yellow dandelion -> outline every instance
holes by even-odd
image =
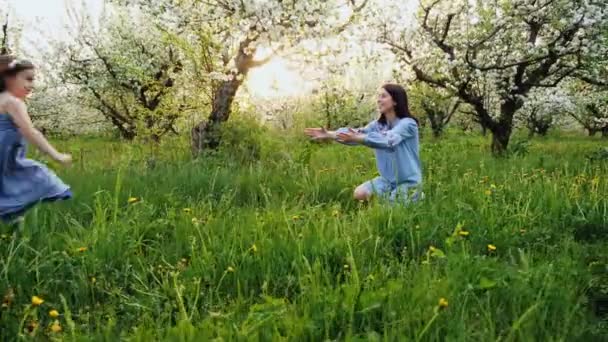
[[[439,299],[438,306],[443,309],[444,309],[448,307],[448,303],[449,304],[447,299],[442,297]]]
[[[81,247],[77,249],[78,250],[76,251],[81,253],[86,251],[89,249],[86,247]]]
[[[96,278],[95,277],[91,277],[91,283],[95,284],[96,282]]]
[[[497,247],[496,246],[492,244],[488,244],[487,247],[487,248],[489,252],[493,252],[496,251]]]
[[[229,266],[226,271],[226,272],[231,273],[235,272],[235,269],[231,266]]]
[[[44,301],[43,299],[37,296],[33,296],[31,300],[32,305],[36,306],[40,306]]]
[[[129,203],[127,204],[133,204],[139,201],[139,199],[135,197],[129,197],[127,202]]]
[[[470,233],[468,231],[464,230],[459,230],[458,233],[458,235],[462,237],[466,237],[470,235]]]
[[[492,195],[492,191],[488,189],[489,190],[487,190],[483,193],[487,196],[488,196]]]
[[[256,253],[258,250],[256,245],[254,244],[253,244],[250,249],[253,253]]]
[[[294,215],[293,217],[292,215],[292,220],[299,220],[301,217],[298,215]]]
[[[59,316],[59,312],[56,310],[52,310],[49,312],[49,316],[52,318],[57,318]]]
[[[336,209],[337,210],[333,210],[332,214],[335,218],[336,217],[340,215],[340,211]]]
[[[185,208],[184,207],[183,212],[188,214],[192,212],[192,209],[190,208]]]
[[[54,333],[60,333],[62,330],[62,328],[58,321],[56,321],[52,324],[51,329],[51,331]]]

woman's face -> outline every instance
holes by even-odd
[[[35,78],[35,73],[34,69],[29,69],[18,72],[15,76],[10,77],[6,80],[7,90],[11,93],[16,97],[23,99],[30,95],[33,89],[34,82]]]
[[[396,104],[393,100],[391,96],[384,88],[380,88],[378,94],[377,103],[378,109],[380,113],[385,113],[389,112],[394,109],[394,108]]]

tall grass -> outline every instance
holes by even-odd
[[[63,142],[79,159],[72,169],[58,172],[77,194],[71,202],[40,206],[28,215],[24,232],[14,239],[6,227],[0,243],[0,295],[7,294],[0,312],[0,340],[32,339],[166,341],[249,340],[491,341],[541,341],[606,340],[608,204],[607,164],[588,162],[584,155],[601,145],[600,140],[548,138],[531,144],[528,153],[506,159],[492,159],[482,138],[452,136],[440,142],[423,141],[423,155],[426,201],[407,207],[392,207],[376,200],[368,205],[351,200],[352,188],[376,175],[372,152],[363,148],[314,145],[299,137],[264,134],[264,138],[229,145],[223,151],[191,161],[182,141],[152,149],[143,145],[127,145],[95,139]],[[32,295],[45,300],[39,307],[31,304]],[[50,309],[56,309],[61,316],[49,318]],[[54,322],[63,331],[51,332]]]

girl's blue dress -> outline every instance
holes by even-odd
[[[64,184],[55,174],[42,164],[25,158],[27,143],[8,114],[0,114],[0,219],[6,222],[21,216],[29,209],[40,202],[70,199],[72,194],[68,185]]]

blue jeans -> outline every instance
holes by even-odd
[[[389,202],[394,203],[398,201],[405,204],[414,203],[424,199],[424,194],[422,191],[420,186],[402,183],[398,184],[389,181],[382,177],[378,177],[366,182],[362,185],[369,193],[389,200]]]

